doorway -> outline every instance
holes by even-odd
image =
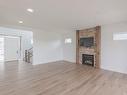
[[[3,61],[1,62],[6,61],[16,61],[21,59],[21,37],[17,36],[13,36],[1,35],[0,38],[0,61]]]
[[[20,46],[21,48],[20,43],[20,37],[16,36],[4,36],[4,60],[7,61],[15,61],[20,59],[21,55],[21,51]]]

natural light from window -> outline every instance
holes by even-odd
[[[4,61],[4,37],[1,36],[0,39],[0,61]]]
[[[127,40],[127,32],[125,33],[114,33],[113,36],[113,40]]]
[[[65,44],[69,44],[72,43],[72,39],[70,38],[66,38],[65,40]]]

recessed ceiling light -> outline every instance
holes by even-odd
[[[19,21],[20,24],[24,23],[22,22],[24,21]]]
[[[33,13],[34,11],[34,10],[29,8],[28,10],[27,8],[27,11]]]

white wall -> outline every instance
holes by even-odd
[[[24,51],[27,49],[31,48],[32,47],[31,40],[32,38],[33,40],[33,33],[31,31],[27,31],[15,29],[8,28],[0,27],[0,35],[4,35],[17,36],[21,36],[22,38],[20,39],[22,39],[21,43],[22,49],[21,58],[22,56],[21,60],[22,59],[24,55]]]
[[[41,64],[55,61],[62,60],[63,60],[62,49],[62,40],[60,31],[55,32],[57,31],[44,30],[46,31],[39,30],[35,30],[33,31],[34,35],[33,33],[34,37],[33,35],[34,39],[34,64],[33,62],[34,66],[36,64]]]
[[[0,27],[0,34],[14,36],[12,35],[17,36],[22,36],[22,51],[26,51],[25,50],[30,48],[34,45],[33,59],[34,63],[33,61],[34,66],[36,64],[40,64],[56,61],[63,60],[62,43],[62,35],[60,30],[55,31],[49,30],[38,30],[32,29],[31,28],[32,32],[30,31],[26,31],[15,29]],[[32,37],[34,41],[33,45],[31,45],[31,41]],[[24,54],[24,52],[22,52],[22,57]]]
[[[71,30],[69,31],[70,30],[66,31],[67,32],[63,33],[62,37],[63,41],[62,39],[63,47],[62,45],[63,49],[63,60],[69,61],[70,62],[74,62],[75,64],[76,60],[76,32]],[[65,44],[64,42],[66,38],[71,38],[72,39],[72,43],[67,43]]]
[[[127,23],[121,23],[119,24],[115,24],[102,26],[102,32],[101,37],[102,35],[102,40],[101,45],[102,43],[101,51],[102,49],[101,54],[101,63],[102,63],[101,67],[104,69],[110,70],[118,72],[127,73],[127,40],[123,41],[114,41],[113,38],[113,33],[126,32],[127,32]]]

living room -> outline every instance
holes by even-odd
[[[1,0],[0,3],[0,37],[18,38],[20,43],[20,47],[18,50],[13,48],[16,46],[14,40],[8,40],[3,47],[10,46],[5,53],[0,46],[0,55],[4,55],[5,59],[7,59],[5,55],[9,55],[9,50],[11,53],[10,57],[15,54],[16,59],[6,60],[0,62],[0,95],[108,95],[126,95],[127,93],[126,89],[127,89],[126,83],[127,75],[127,52],[127,13],[126,8],[127,1],[123,0],[93,0],[95,1],[87,0],[69,0],[52,0],[54,1],[46,0],[37,0],[39,1],[31,0],[10,0],[12,1],[5,0]],[[16,57],[20,53],[20,58]],[[30,49],[33,52],[29,52]],[[12,53],[13,49],[15,51]]]

